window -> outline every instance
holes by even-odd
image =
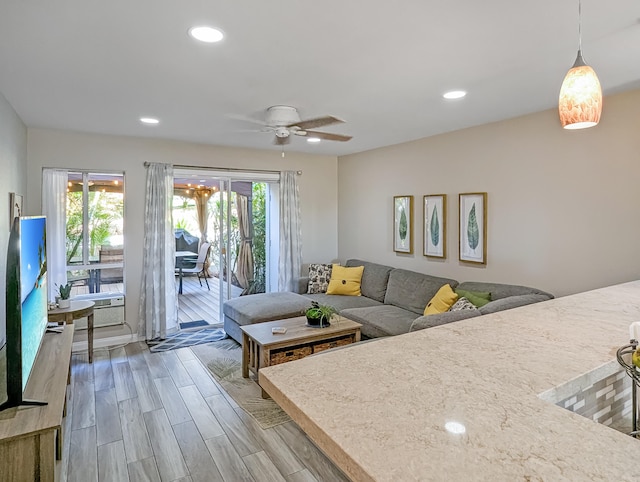
[[[66,260],[68,281],[73,285],[72,294],[76,295],[105,292],[124,294],[124,251],[123,247],[124,231],[124,173],[100,173],[76,171],[68,171],[66,220]]]

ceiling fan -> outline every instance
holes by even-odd
[[[304,137],[343,142],[348,141],[353,137],[344,135],[309,130],[316,128],[334,124],[343,123],[344,121],[332,116],[327,116],[305,120],[301,120],[297,109],[293,107],[281,105],[276,105],[266,109],[264,122],[260,122],[264,126],[262,132],[273,132],[275,135],[273,144],[278,145],[285,145],[291,143],[291,136],[295,135]],[[253,119],[245,119],[254,122],[259,122]]]

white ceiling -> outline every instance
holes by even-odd
[[[297,107],[303,119],[331,115],[345,119],[345,124],[318,129],[355,136],[347,143],[324,141],[314,146],[297,137],[286,150],[337,155],[349,154],[555,107],[561,81],[577,55],[577,0],[492,0],[406,1],[346,0],[196,0],[0,0],[0,91],[28,126],[180,140],[222,145],[276,149],[269,134],[238,131],[257,127],[233,116],[258,116],[268,105],[283,104]],[[640,2],[636,0],[583,0],[583,49],[585,60],[594,67],[607,94],[640,87]],[[200,44],[186,35],[189,28],[203,23],[223,29],[227,37],[218,44]],[[445,101],[440,94],[451,89],[469,90],[464,100]],[[139,116],[158,116],[162,122],[153,128],[139,124]]]

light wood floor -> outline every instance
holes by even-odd
[[[348,480],[309,440],[293,421],[264,431],[226,394],[188,348],[161,353],[150,353],[144,343],[133,343],[113,350],[99,349],[94,352],[94,364],[88,365],[86,354],[74,354],[67,416],[65,420],[63,460],[60,466],[60,480],[77,482],[108,481],[287,481],[343,481]]]
[[[220,323],[220,303],[219,299],[220,287],[220,282],[218,278],[213,277],[208,279],[210,290],[208,290],[206,284],[203,279],[201,287],[196,276],[185,276],[183,279],[183,294],[178,294],[178,316],[179,322],[204,320],[211,324]],[[231,298],[239,297],[242,289],[233,285],[231,287]],[[223,291],[226,295],[226,283],[223,283]]]

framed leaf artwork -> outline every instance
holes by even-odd
[[[423,244],[423,253],[425,257],[446,258],[446,194],[438,194],[436,195],[425,195],[423,198],[423,215],[424,221]]]
[[[486,264],[487,237],[487,192],[482,193],[463,193],[459,194],[459,257],[460,261],[482,264]]]
[[[394,232],[393,236],[394,242],[394,252],[403,253],[409,254],[413,253],[413,196],[394,196]]]

